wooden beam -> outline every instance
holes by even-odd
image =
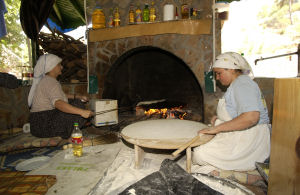
[[[88,34],[88,42],[96,42],[108,40],[118,39],[130,37],[143,36],[155,35],[162,34],[181,34],[192,35],[211,34],[211,20],[181,20],[179,21],[163,22],[151,23],[147,23],[132,25],[122,26],[124,27],[107,28],[92,30],[94,29],[89,29]]]

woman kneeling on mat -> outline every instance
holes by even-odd
[[[227,52],[218,56],[213,65],[213,71],[215,72],[216,78],[223,85],[228,87],[222,99],[220,99],[217,108],[217,116],[214,116],[211,121],[212,126],[201,130],[197,133],[210,134],[216,134],[216,136],[209,142],[194,149],[193,156],[193,162],[201,165],[209,164],[221,169],[228,170],[250,170],[255,169],[255,162],[263,162],[269,157],[270,151],[270,139],[269,120],[267,108],[262,94],[256,82],[253,81],[248,74],[252,71],[247,61],[240,54],[232,52]]]
[[[29,118],[30,126],[30,131],[32,135],[43,138],[59,136],[65,139],[69,138],[73,129],[73,125],[75,122],[79,123],[79,127],[81,127],[87,122],[87,118],[91,117],[93,113],[92,111],[85,109],[85,106],[83,102],[89,99],[85,96],[81,96],[73,94],[65,94],[62,89],[61,84],[57,81],[57,77],[62,73],[61,58],[52,54],[46,54],[41,56],[40,56],[34,69],[34,77],[32,86],[28,98],[28,104],[30,108],[30,114]]]

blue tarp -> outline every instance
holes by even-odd
[[[63,29],[49,18],[48,17],[47,21],[51,29],[54,30],[55,29],[63,33],[66,33],[71,31],[75,29],[76,28],[73,28]]]

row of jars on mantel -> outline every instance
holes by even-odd
[[[152,0],[151,7],[146,2],[143,9],[141,9],[139,3],[135,8],[133,4],[130,5],[130,9],[128,13],[128,24],[132,24],[149,23],[157,22],[157,9],[154,5],[154,3]],[[114,8],[110,8],[110,11],[107,22],[106,24],[106,17],[104,13],[102,8],[97,4],[92,14],[92,29],[98,29],[107,27],[111,28],[112,27],[119,27],[121,24],[120,12],[118,7]],[[163,10],[163,21],[169,21],[183,19],[200,19],[200,14],[201,10],[199,9],[189,7],[188,4],[182,4],[180,8],[180,17],[179,12],[177,7],[169,3],[164,5]]]

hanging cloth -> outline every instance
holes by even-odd
[[[5,4],[4,0],[0,0],[0,38],[6,35],[7,33],[6,27],[5,23],[4,14],[7,13],[6,5]]]
[[[53,8],[53,3],[54,5],[55,0],[23,0],[21,1],[20,14],[20,20],[23,30],[27,36],[28,37],[33,40],[37,40],[38,35],[42,27],[43,27],[47,20]]]

